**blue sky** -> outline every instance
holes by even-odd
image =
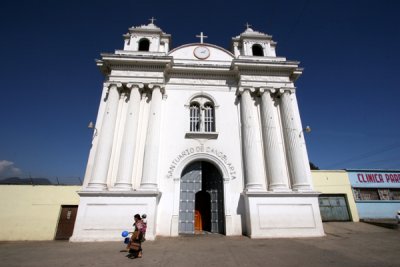
[[[6,1],[2,2],[0,21],[2,65],[0,75],[1,87],[0,106],[1,121],[0,140],[0,178],[13,174],[24,176],[70,179],[83,178],[91,142],[91,132],[87,127],[88,122],[96,119],[103,78],[94,61],[103,52],[112,52],[123,47],[122,34],[126,33],[129,27],[148,23],[148,19],[155,16],[157,25],[172,36],[172,48],[199,40],[194,36],[202,30],[208,37],[207,42],[229,49],[231,38],[244,31],[246,21],[256,30],[270,34],[277,43],[277,55],[300,61],[305,70],[297,82],[297,93],[303,125],[310,125],[312,132],[306,135],[309,159],[322,169],[364,168],[373,169],[400,169],[400,89],[397,81],[400,74],[400,15],[400,1],[323,1],[309,0],[287,1],[102,1]]]

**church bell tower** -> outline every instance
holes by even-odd
[[[152,54],[162,54],[166,55],[169,51],[170,44],[171,40],[171,35],[165,33],[158,27],[154,23],[155,18],[151,18],[149,24],[136,27],[130,27],[128,33],[123,35],[124,39],[124,51],[136,52],[137,55],[141,54],[145,55]]]
[[[276,57],[276,51],[275,53],[276,43],[272,40],[272,36],[256,31],[251,28],[249,24],[246,24],[247,28],[242,34],[236,37],[232,38],[232,48],[234,54],[236,58],[253,57]]]

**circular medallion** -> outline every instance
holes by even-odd
[[[195,57],[197,57],[199,59],[205,59],[209,57],[210,55],[210,51],[207,47],[203,46],[199,46],[194,49],[194,53]]]

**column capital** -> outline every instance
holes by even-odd
[[[289,92],[289,94],[295,93],[295,89],[297,88],[294,87],[280,87],[278,93],[281,95],[285,93],[285,92]]]
[[[271,87],[260,87],[259,86],[258,91],[261,96],[264,92],[270,92],[268,93],[272,94],[278,91],[276,90],[278,89]]]
[[[142,89],[144,88],[144,84],[142,83],[127,83],[125,86],[129,89]]]
[[[158,88],[163,95],[165,92],[165,85],[161,84],[155,84],[151,83],[146,86],[152,91],[157,88]]]
[[[257,90],[253,87],[247,86],[249,87],[238,87],[237,92],[236,90],[236,95],[241,95],[246,91],[250,91],[248,92],[253,93]]]
[[[144,85],[143,83],[128,83],[124,85],[127,89],[127,96],[128,94],[127,100],[129,100],[130,99],[132,94],[136,94],[140,95],[138,96],[140,99],[143,91]],[[137,92],[136,90],[137,88]]]
[[[111,91],[111,89],[115,88],[119,98],[124,97],[123,90],[123,84],[118,82],[105,82],[104,84],[103,82],[103,87],[106,91],[107,90],[106,96],[104,100],[105,101],[107,101],[110,95]]]
[[[122,88],[123,87],[122,83],[118,82],[105,82],[104,85],[104,87],[108,88],[115,87],[118,89]]]

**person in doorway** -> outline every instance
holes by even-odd
[[[400,225],[400,211],[397,211],[396,217],[398,225],[399,223]]]
[[[134,232],[132,234],[131,239],[128,245],[129,247],[129,253],[127,257],[132,259],[137,258],[141,258],[143,253],[141,244],[146,230],[145,224],[144,224],[140,215],[136,214],[134,217],[135,223],[133,224],[135,228]]]

